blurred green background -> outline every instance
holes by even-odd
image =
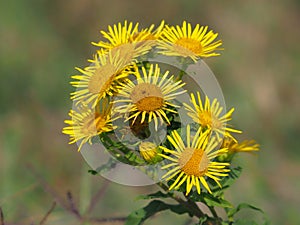
[[[233,125],[245,131],[243,137],[256,139],[261,145],[261,152],[257,155],[241,155],[237,160],[245,167],[242,176],[232,188],[227,191],[227,197],[235,203],[247,202],[265,210],[273,224],[284,225],[293,225],[300,224],[300,163],[299,145],[300,123],[300,106],[299,102],[300,86],[299,72],[300,68],[300,0],[273,1],[261,0],[229,1],[165,0],[137,1],[112,0],[108,1],[92,0],[47,1],[43,0],[13,0],[0,2],[0,205],[4,212],[5,220],[17,224],[38,224],[49,209],[53,201],[62,198],[65,203],[67,191],[71,191],[80,210],[84,211],[89,205],[89,199],[103,187],[102,196],[91,214],[98,217],[125,216],[133,209],[146,203],[132,200],[138,194],[156,190],[155,187],[128,187],[113,183],[109,183],[100,177],[94,177],[86,172],[89,168],[80,154],[76,152],[76,146],[68,146],[68,136],[60,134],[70,106],[69,93],[74,89],[68,84],[71,75],[75,73],[74,66],[84,67],[96,49],[89,42],[100,40],[99,30],[125,19],[140,23],[141,27],[145,27],[153,23],[157,24],[163,19],[170,24],[179,24],[184,20],[205,25],[218,32],[224,43],[225,50],[220,57],[207,59],[207,63],[214,72],[223,90],[227,106],[237,108],[234,114]],[[79,224],[73,215],[58,205],[45,224]],[[187,217],[175,217],[165,212],[146,224],[185,224]]]

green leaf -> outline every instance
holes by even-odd
[[[233,223],[230,224],[234,225],[232,224],[237,225],[270,225],[270,222],[265,218],[264,217],[265,221],[263,223],[262,221],[260,222],[259,223],[253,220],[249,219],[246,219],[242,218],[244,219],[239,219],[237,220]]]
[[[232,168],[227,177],[225,177],[220,181],[222,188],[218,187],[220,186],[214,186],[216,187],[211,189],[214,196],[222,196],[224,192],[224,190],[230,187],[235,181],[235,180],[239,178],[242,172],[242,168],[240,167],[235,167],[237,168]]]
[[[231,218],[237,213],[241,210],[244,209],[250,209],[261,212],[264,216],[265,215],[264,211],[256,207],[246,203],[242,203],[237,206],[237,207],[227,211],[227,214],[229,218]]]
[[[196,225],[204,225],[208,218],[206,214],[205,216],[200,218],[198,224]]]
[[[268,225],[270,224],[269,220],[263,210],[260,209],[256,207],[246,203],[241,203],[235,208],[230,210],[226,210],[228,217],[228,218],[230,221],[234,221],[233,217],[241,210],[244,209],[249,209],[257,211],[261,213],[263,217],[263,222],[261,221],[258,223],[253,220],[249,219],[248,220],[244,218],[241,220],[237,220],[233,223],[236,225],[236,224],[243,225]]]
[[[172,193],[164,193],[160,191],[158,191],[158,192],[146,195],[141,195],[136,198],[137,200],[141,200],[141,199],[145,200],[159,198],[168,198],[172,196]]]
[[[203,198],[204,202],[209,206],[216,206],[224,208],[233,208],[233,205],[228,201],[223,198],[219,197],[216,197],[212,195],[207,193],[203,193],[204,197]]]
[[[196,202],[202,202],[206,204],[207,206],[212,207],[216,206],[224,208],[233,208],[233,206],[229,201],[225,200],[223,196],[214,196],[214,194],[211,194],[206,192],[202,192],[200,195],[194,192],[190,196],[191,200],[195,201]]]
[[[240,220],[236,220],[234,223],[234,225],[259,225],[259,224],[252,220],[244,219]]]
[[[200,218],[198,223],[195,225],[212,225],[216,224],[227,225],[231,225],[228,223],[224,223],[226,222],[221,221],[217,218],[213,218],[209,217],[206,215]]]
[[[94,170],[89,170],[87,171],[93,175],[101,174],[105,172],[109,171],[114,168],[115,168],[117,161],[115,159],[111,158],[106,162],[106,163],[98,167]]]
[[[181,214],[188,213],[190,216],[190,213],[188,209],[181,205],[173,205],[165,203],[159,200],[153,200],[153,201],[143,208],[137,210],[131,213],[127,218],[125,225],[141,225],[144,221],[158,212],[163,211],[168,209],[177,214]]]
[[[88,170],[88,174],[89,173],[93,175],[97,175],[99,173],[95,170]]]
[[[222,220],[221,225],[231,225],[231,222],[227,221],[223,221]]]
[[[129,148],[125,145],[125,143],[120,142],[113,134],[107,133],[101,133],[99,136],[102,144],[105,146],[107,151],[117,159],[117,161],[127,164],[135,166],[136,165],[144,165],[145,161],[133,150]]]
[[[143,164],[146,162],[138,156],[135,152],[131,151],[132,152],[129,152],[125,154],[125,158],[128,159],[131,164],[129,165],[138,165]]]

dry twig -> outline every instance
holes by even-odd
[[[52,206],[51,207],[47,213],[40,222],[39,225],[44,225],[49,216],[52,212],[56,206],[56,202],[53,202]]]
[[[88,217],[88,215],[94,208],[105,192],[109,184],[109,182],[105,182],[104,184],[99,190],[92,198],[85,216],[83,217],[80,213],[75,203],[71,192],[69,190],[67,193],[67,202],[55,191],[37,171],[30,165],[27,166],[27,167],[43,188],[45,192],[47,192],[52,195],[55,201],[52,206],[51,208],[39,224],[40,225],[44,225],[47,219],[54,209],[56,205],[56,202],[68,212],[76,216],[77,219],[81,222],[85,221],[86,222],[102,223],[115,222],[125,222],[127,217],[98,218],[94,218]],[[5,225],[3,221],[0,225]],[[13,225],[11,224],[5,224],[8,225]],[[3,218],[3,214],[2,217],[0,218]]]
[[[110,181],[106,180],[105,179],[104,183],[98,191],[92,198],[86,213],[88,214],[92,212],[95,207],[97,203],[101,198],[104,194],[110,183]]]
[[[4,221],[4,217],[2,208],[0,206],[0,225],[5,225]]]
[[[81,216],[77,207],[75,204],[74,200],[73,199],[72,193],[69,190],[67,193],[67,199],[69,203],[69,211],[71,211],[78,219],[82,219],[82,216]]]
[[[33,167],[32,165],[27,165],[27,167],[29,170],[41,185],[43,187],[44,191],[50,193],[56,202],[62,207],[67,210],[68,210],[68,207],[64,200],[45,180]]]

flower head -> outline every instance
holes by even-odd
[[[111,106],[106,99],[99,102],[99,107],[97,111],[93,111],[86,105],[81,105],[78,107],[78,111],[72,110],[71,109],[69,113],[70,119],[64,121],[68,126],[63,128],[63,133],[70,136],[70,140],[69,145],[79,141],[78,152],[82,148],[83,144],[87,143],[92,144],[92,138],[102,133],[111,131],[117,127],[111,125],[113,120],[111,116]]]
[[[149,162],[153,162],[157,159],[161,157],[158,156],[159,150],[159,148],[155,143],[151,142],[141,142],[139,146],[139,150],[141,155],[145,160],[145,161]]]
[[[228,136],[233,138],[229,132],[241,133],[241,131],[231,128],[227,125],[226,127],[226,123],[231,120],[231,116],[234,110],[234,107],[225,114],[221,115],[222,111],[223,111],[223,107],[221,107],[219,102],[215,98],[211,103],[208,97],[206,95],[204,105],[201,99],[199,91],[197,93],[197,100],[192,92],[191,97],[191,102],[193,107],[185,103],[184,102],[185,109],[189,112],[187,113],[193,120],[193,121],[199,124],[204,128],[210,130],[216,134],[218,140],[221,138],[220,135],[224,136]]]
[[[142,123],[147,120],[150,124],[153,118],[156,130],[158,126],[158,119],[162,124],[165,120],[169,124],[169,120],[166,114],[167,110],[168,112],[177,113],[172,109],[168,107],[179,107],[171,102],[175,97],[185,92],[185,90],[181,91],[177,90],[185,85],[181,81],[173,82],[173,76],[168,77],[169,72],[167,71],[161,76],[160,72],[160,68],[156,65],[151,64],[149,70],[142,66],[143,77],[138,73],[137,83],[130,81],[125,84],[120,85],[119,95],[120,99],[113,102],[122,104],[115,107],[115,111],[124,114],[130,114],[126,120],[132,120],[132,124],[134,124],[140,116],[142,117],[138,120],[141,124]]]
[[[220,40],[213,42],[219,34],[212,31],[208,31],[208,27],[200,26],[198,23],[193,30],[191,24],[184,21],[182,27],[178,26],[170,26],[166,25],[164,30],[162,32],[161,40],[158,44],[158,48],[161,49],[161,53],[168,56],[176,56],[189,57],[195,61],[200,57],[208,57],[221,55],[213,51],[217,50],[223,50],[219,48],[222,44],[222,41]]]
[[[142,41],[140,42],[147,41],[155,41],[159,39],[161,37],[162,31],[164,27],[164,20],[162,20],[160,25],[154,30],[155,26],[153,23],[149,28],[147,28],[143,29],[132,37],[131,40],[134,41]],[[152,44],[155,44],[155,42],[152,42]]]
[[[163,21],[161,26],[153,33],[154,25],[153,25],[146,29],[139,31],[138,26],[140,25],[137,23],[134,25],[131,21],[129,24],[126,20],[123,25],[119,23],[112,26],[108,26],[108,31],[101,31],[101,33],[107,41],[100,41],[97,43],[93,42],[91,43],[107,51],[113,51],[111,52],[119,51],[122,58],[126,59],[126,62],[129,63],[136,59],[139,56],[143,55],[147,53],[151,50],[153,43],[152,41],[147,42],[147,40],[151,40],[156,39],[160,32],[163,26]]]
[[[227,148],[228,148],[228,153],[246,152],[260,151],[259,150],[259,144],[254,140],[245,140],[241,142],[242,143],[237,142],[231,138],[227,137],[223,139],[222,147]]]
[[[113,55],[111,52],[108,54],[96,54],[93,60],[89,61],[93,64],[83,69],[75,68],[82,74],[73,76],[71,77],[77,81],[72,81],[71,84],[75,87],[79,89],[72,93],[71,94],[71,99],[75,101],[83,101],[87,104],[91,104],[94,108],[99,100],[100,99],[106,97],[107,95],[111,96],[118,91],[116,85],[119,81],[123,81],[131,72],[132,65],[129,65],[121,58],[119,53]]]
[[[210,187],[207,182],[207,178],[211,178],[213,180],[220,186],[219,177],[228,176],[229,169],[224,168],[230,164],[228,163],[215,162],[214,159],[218,156],[227,152],[226,147],[218,150],[214,150],[219,143],[214,136],[209,140],[209,131],[203,132],[199,129],[191,141],[191,136],[190,127],[188,124],[186,131],[186,143],[182,140],[177,131],[172,131],[171,135],[167,137],[167,138],[175,150],[172,150],[165,147],[160,147],[165,153],[160,155],[171,162],[161,168],[170,170],[161,178],[168,180],[166,181],[173,179],[174,181],[168,189],[178,189],[185,181],[186,185],[186,196],[190,191],[194,185],[196,188],[199,195],[201,191],[200,183],[202,184],[207,191],[211,193]]]

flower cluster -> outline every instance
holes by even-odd
[[[221,50],[222,40],[216,40],[218,34],[204,26],[193,26],[185,21],[179,26],[171,26],[162,21],[156,29],[154,25],[141,30],[138,23],[126,22],[108,26],[107,31],[101,31],[101,41],[91,43],[97,47],[95,55],[88,61],[90,65],[84,68],[76,68],[80,74],[72,75],[71,85],[77,89],[70,95],[74,103],[74,108],[69,112],[70,119],[64,121],[67,125],[62,132],[70,136],[70,144],[78,143],[78,152],[86,144],[93,144],[93,138],[118,132],[125,132],[121,139],[125,141],[126,132],[131,132],[141,141],[132,144],[138,147],[138,157],[145,163],[149,164],[162,163],[161,170],[168,170],[162,178],[168,181],[169,189],[182,190],[187,195],[194,189],[199,195],[202,187],[211,194],[210,185],[216,184],[221,187],[220,180],[228,175],[230,168],[230,160],[236,152],[247,151],[258,151],[258,145],[252,141],[246,141],[239,143],[233,135],[242,132],[227,124],[232,118],[233,108],[226,112],[224,108],[217,99],[211,99],[199,90],[186,90],[182,71],[173,73],[158,63],[153,63],[147,60],[149,56],[158,55],[175,58],[191,65],[204,58],[220,55],[217,51]],[[159,142],[154,140],[149,142],[144,140],[148,136],[147,132],[153,124],[152,132],[158,132],[163,127],[167,127],[167,138]],[[192,122],[184,128],[178,119],[178,109],[183,109]],[[177,97],[187,95],[190,101],[184,102],[178,101]],[[117,125],[129,123],[128,128]]]

